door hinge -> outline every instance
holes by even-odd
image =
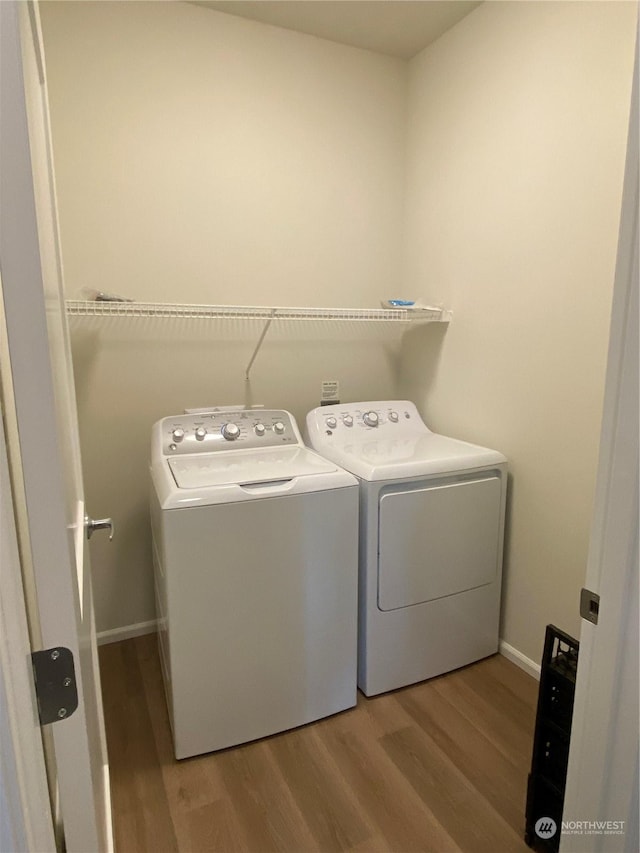
[[[78,697],[73,656],[72,652],[68,648],[62,647],[53,648],[32,652],[31,656],[34,676],[34,680],[41,726],[60,721],[72,715],[78,707]]]
[[[597,625],[598,623],[600,596],[597,594],[582,587],[580,597],[580,616],[584,619],[592,623]]]

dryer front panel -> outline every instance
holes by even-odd
[[[473,480],[416,484],[412,487],[398,486],[382,492],[379,505],[378,548],[378,608],[383,611],[395,610],[450,596],[495,582],[499,572],[501,493],[502,481],[497,475]]]

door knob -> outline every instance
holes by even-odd
[[[92,519],[88,516],[85,516],[85,526],[87,539],[90,539],[93,533],[98,530],[107,529],[109,530],[109,540],[112,541],[114,534],[114,524],[111,518],[98,519],[96,520]]]

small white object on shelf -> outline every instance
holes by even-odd
[[[387,300],[382,300],[380,305],[384,308],[413,308],[416,304],[414,300],[394,299]]]

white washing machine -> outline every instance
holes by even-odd
[[[409,401],[377,401],[316,408],[307,415],[307,436],[312,448],[360,478],[360,557],[358,686],[367,695],[375,695],[450,671],[498,651],[498,638],[507,469],[506,458],[499,452],[432,433],[421,419],[415,406]]]
[[[153,425],[151,455],[151,515],[160,654],[177,759],[235,745],[295,727],[353,706],[356,702],[357,644],[357,614],[358,484],[354,477],[305,447],[293,417],[282,410],[245,410],[199,413],[166,418]]]

